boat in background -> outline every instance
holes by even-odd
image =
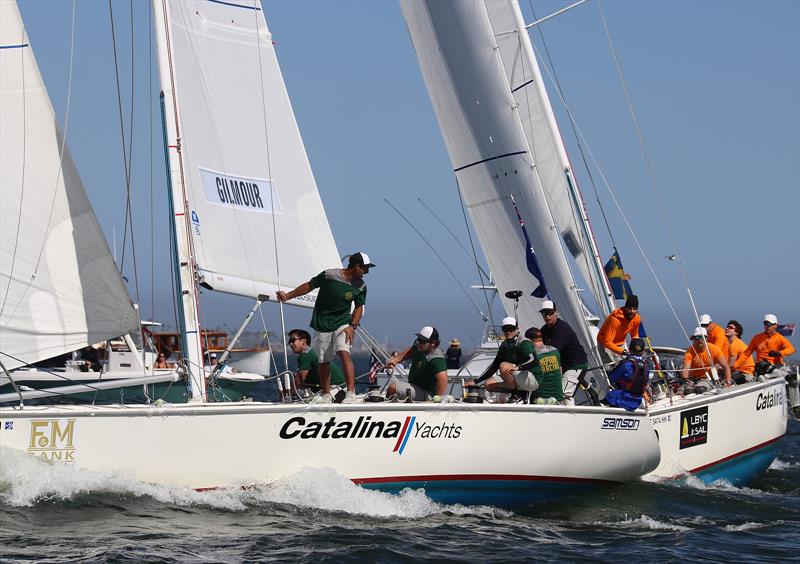
[[[596,339],[596,319],[582,302],[575,272],[579,272],[605,318],[617,307],[556,120],[520,7],[517,0],[401,0],[401,7],[467,212],[474,226],[508,316],[516,316],[521,327],[541,326],[541,301],[548,298],[557,304],[560,315],[575,331],[587,354],[594,374],[588,381],[601,399],[608,387]],[[708,481],[720,479],[744,484],[769,466],[786,431],[786,380],[780,375],[763,375],[755,383],[724,389],[715,385],[710,392],[683,398],[668,397],[649,405],[650,418],[660,438],[661,463],[653,475],[669,478],[690,473]],[[522,290],[518,305],[509,297]]]

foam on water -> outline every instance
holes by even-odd
[[[730,531],[746,531],[758,529],[766,527],[778,526],[784,523],[781,519],[776,521],[768,522],[769,523],[746,522],[738,525],[730,524],[725,526],[724,529]]]
[[[269,485],[245,489],[229,488],[200,492],[187,488],[154,485],[136,480],[126,473],[91,471],[61,464],[54,464],[13,449],[0,449],[0,502],[14,506],[32,506],[41,501],[58,500],[70,500],[92,493],[102,493],[152,498],[162,503],[180,506],[200,506],[232,511],[241,511],[254,506],[275,503],[380,517],[418,518],[437,514],[476,515],[501,518],[510,517],[512,513],[493,507],[483,506],[471,507],[436,503],[426,496],[424,490],[405,489],[398,495],[364,489],[330,469],[306,468]]]
[[[786,462],[776,458],[769,467],[770,470],[786,470],[800,467],[800,462]]]
[[[636,518],[627,518],[621,521],[613,522],[597,522],[596,525],[611,526],[617,526],[621,524],[626,526],[625,529],[643,529],[665,531],[686,532],[692,530],[690,527],[669,523],[663,522],[643,514]]]

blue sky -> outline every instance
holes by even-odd
[[[763,313],[776,313],[782,322],[799,322],[800,305],[800,2],[643,2],[602,2],[653,166],[658,194],[653,191],[595,2],[589,2],[542,25],[542,32],[571,110],[687,329],[694,326],[686,290],[676,264],[663,258],[675,252],[661,213],[669,217],[696,304],[721,323],[735,317],[744,323],[746,338],[759,330]],[[422,325],[434,324],[446,339],[456,335],[469,347],[481,336],[482,321],[440,261],[384,201],[386,197],[416,224],[467,286],[479,282],[474,264],[417,199],[422,198],[466,245],[466,230],[450,164],[398,5],[394,2],[263,2],[263,6],[299,125],[340,252],[367,251],[378,266],[368,277],[369,297],[365,325],[379,338],[401,344]],[[106,2],[77,3],[73,82],[67,140],[110,244],[116,231],[117,255],[121,256],[125,189],[108,9]],[[172,323],[163,162],[155,61],[150,66],[149,2],[135,1],[134,6],[134,122],[133,177],[139,293],[143,315]],[[65,121],[72,3],[41,0],[19,5],[60,123]],[[602,185],[597,187],[652,338],[663,345],[683,345],[683,334]],[[611,244],[560,102],[552,98],[604,257],[611,253]],[[126,124],[130,122],[131,62],[131,3],[113,2]],[[248,301],[205,293],[207,326],[236,326],[250,305]],[[527,21],[553,12],[570,2],[520,2]],[[288,311],[288,325],[306,326],[309,311]],[[280,330],[276,306],[266,305],[265,314],[269,330]],[[129,248],[124,273],[134,281]],[[156,218],[150,227],[151,189]],[[531,33],[540,49],[541,36]]]

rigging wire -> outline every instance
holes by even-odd
[[[691,305],[699,326],[699,317],[691,291],[672,226],[666,213],[666,208],[658,188],[653,166],[649,155],[623,72],[614,45],[601,4],[597,3],[603,26],[624,94],[637,137],[646,165],[651,187],[656,199],[663,220],[666,225],[676,262],[688,293]]]
[[[150,279],[151,286],[150,307],[150,319],[154,321],[155,311],[155,203],[154,186],[153,127],[153,87],[152,89],[153,61],[152,48],[153,44],[152,35],[152,3],[148,3],[148,10],[148,116],[149,132],[148,136],[149,144],[149,178],[150,200]]]

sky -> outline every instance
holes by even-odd
[[[775,313],[782,322],[800,322],[800,2],[591,1],[540,25],[530,34],[541,53],[545,44],[569,108],[657,275],[656,281],[603,184],[596,189],[635,292],[640,296],[640,311],[656,344],[680,347],[695,324],[688,290],[701,313],[709,313],[719,324],[736,318],[745,326],[745,339],[760,331],[764,313]],[[393,1],[301,1],[262,2],[292,104],[339,251],[344,255],[363,249],[378,266],[367,276],[369,295],[364,325],[376,338],[401,346],[423,325],[435,325],[444,339],[458,336],[467,349],[479,343],[484,322],[448,270],[453,271],[476,302],[484,298],[468,286],[480,282],[474,261],[420,202],[420,198],[467,247],[468,238],[453,172],[398,4]],[[76,2],[72,85],[67,114],[73,3],[65,1],[20,1],[20,11],[59,121],[107,238],[122,263],[125,183],[108,3],[84,0]],[[173,325],[165,180],[154,41],[149,26],[149,1],[113,1],[113,8],[125,132],[133,122],[132,179],[137,269],[134,273],[129,239],[122,268],[143,316]],[[563,107],[544,76],[603,257],[611,255],[612,243]],[[204,292],[205,326],[236,328],[252,304],[247,300]],[[601,19],[602,7],[653,169],[650,177]],[[566,6],[571,2],[523,0],[520,5],[528,23]],[[309,310],[286,308],[286,328],[307,326]],[[278,307],[270,303],[263,307],[267,330],[280,332]],[[384,200],[404,213],[444,259],[446,266]],[[679,254],[689,289],[677,263],[664,257]],[[663,287],[678,317],[672,312],[659,287]],[[258,316],[250,328],[262,329]]]

